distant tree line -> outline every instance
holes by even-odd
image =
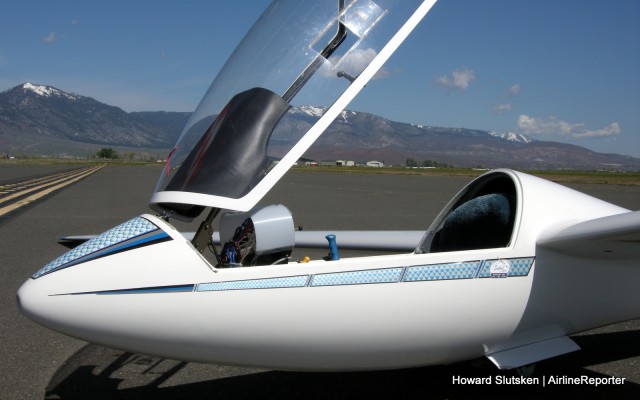
[[[411,158],[407,158],[405,164],[406,167],[428,167],[449,168],[453,168],[453,165],[446,163],[441,163],[436,161],[430,160],[425,160],[421,161]]]
[[[97,152],[96,155],[98,158],[111,159],[118,159],[119,157],[118,152],[111,148],[103,148]]]
[[[111,148],[103,148],[96,153],[96,157],[104,159],[120,159],[120,156],[117,151]],[[135,154],[134,152],[126,152],[128,153],[124,153],[124,159],[125,159],[129,161],[133,161]]]

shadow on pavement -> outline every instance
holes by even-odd
[[[388,371],[335,373],[318,373],[286,372],[190,363],[134,354],[89,344],[68,359],[51,380],[46,392],[46,399],[150,399],[155,400],[189,398],[250,399],[354,399],[420,399],[511,398],[537,399],[544,397],[548,399],[581,396],[592,399],[629,398],[640,398],[640,386],[637,382],[638,366],[633,363],[616,372],[617,377],[627,376],[623,384],[548,384],[549,377],[571,377],[606,378],[610,376],[587,369],[591,366],[640,356],[640,330],[600,333],[572,337],[584,350],[539,363],[534,377],[539,380],[532,384],[504,383],[509,379],[517,377],[512,371],[498,371],[494,367],[476,368],[469,363]],[[462,384],[453,382],[455,376],[464,377],[491,377],[491,384]],[[630,375],[635,382],[629,381]]]

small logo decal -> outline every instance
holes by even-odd
[[[511,268],[511,263],[507,260],[497,260],[490,265],[490,278],[506,278],[508,275]]]

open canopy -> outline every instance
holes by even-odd
[[[151,200],[151,206],[161,213],[185,219],[195,218],[205,206],[243,211],[251,209],[304,153],[333,120],[374,75],[436,1],[398,0],[282,0],[273,2],[253,26],[221,70],[190,119],[169,156]]]

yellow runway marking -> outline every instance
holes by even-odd
[[[0,204],[14,198],[19,197],[32,192],[37,191],[37,192],[26,198],[20,200],[10,205],[0,208],[0,216],[10,212],[30,203],[46,195],[73,183],[83,178],[92,174],[102,168],[104,165],[93,167],[87,170],[84,170],[71,179],[67,177],[50,182],[42,185],[18,192],[4,198],[0,199]]]
[[[71,177],[79,175],[89,170],[90,169],[84,169],[79,171],[77,170],[56,174],[46,176],[22,182],[6,185],[5,188],[11,188],[4,193],[13,193],[12,195],[1,198],[0,203],[8,201],[26,194],[63,181]]]

